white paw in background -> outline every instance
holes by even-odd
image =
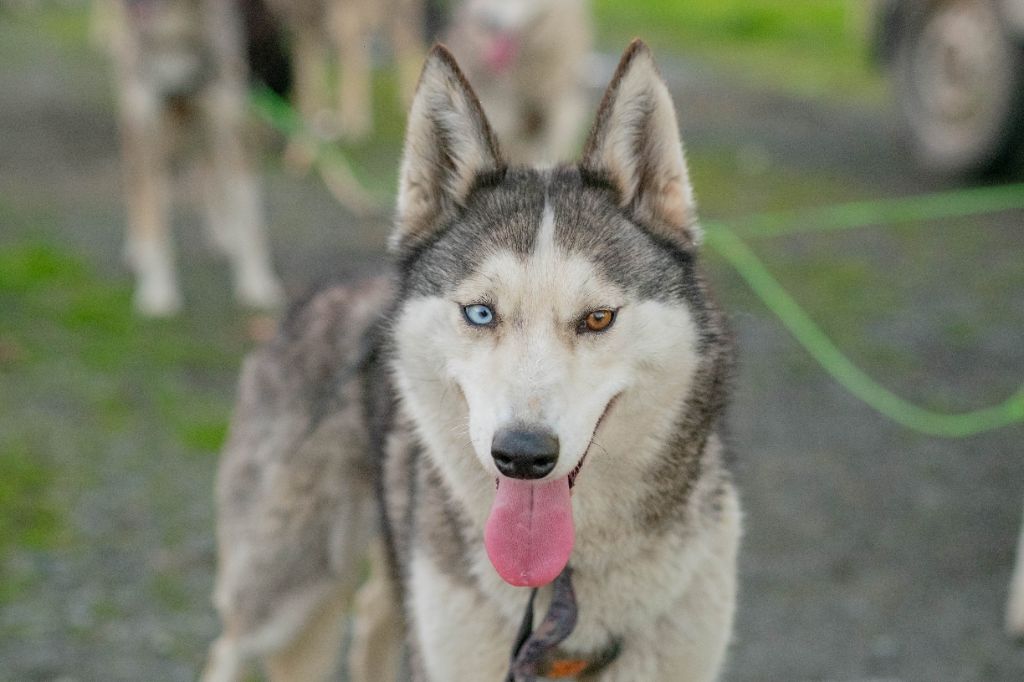
[[[165,242],[147,240],[129,241],[126,248],[127,260],[136,274],[136,288],[134,298],[135,309],[141,314],[148,317],[169,317],[179,312],[182,306],[182,298],[174,269],[173,255],[170,246]]]
[[[135,309],[141,314],[148,317],[169,317],[178,313],[183,305],[181,295],[174,281],[166,277],[151,275],[146,275],[140,278],[135,292],[134,301]]]
[[[282,285],[272,272],[254,269],[240,274],[236,286],[236,298],[238,302],[247,307],[263,310],[271,310],[280,307],[284,301],[284,294]]]

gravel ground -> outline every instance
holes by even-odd
[[[826,376],[714,255],[711,269],[740,341],[741,364],[730,428],[747,516],[737,634],[726,680],[1024,680],[1024,651],[1004,638],[1000,625],[1024,491],[1021,426],[963,440],[938,440],[908,432],[865,407]],[[158,378],[149,367],[81,380],[61,362],[0,364],[0,436],[24,433],[54,473],[48,493],[63,519],[60,539],[41,548],[3,547],[0,601],[0,680],[193,680],[218,625],[208,600],[214,563],[211,492],[216,449],[188,443],[169,425],[167,400],[151,389],[158,379],[197,401],[194,411],[224,419],[232,399],[238,359],[246,347],[245,316],[232,311],[224,267],[208,254],[192,218],[183,216],[180,251],[189,311],[170,330],[222,349],[227,359],[164,369]],[[758,241],[757,251],[852,357],[903,396],[952,410],[988,405],[1015,391],[1024,375],[1024,212],[1012,212],[984,218]],[[120,265],[121,216],[115,130],[103,62],[80,47],[56,44],[28,23],[0,20],[0,252],[32,240],[56,244],[92,267],[98,279],[126,291],[127,279]],[[939,189],[943,184],[920,176],[894,139],[886,112],[842,108],[739,85],[699,66],[665,60],[679,106],[699,194],[707,217]],[[275,258],[292,294],[320,280],[374,267],[382,259],[385,220],[352,220],[317,184],[267,168],[266,186]],[[0,338],[17,337],[0,309]],[[93,405],[122,404],[113,417]]]

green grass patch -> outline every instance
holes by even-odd
[[[859,188],[851,187],[851,183],[825,174],[809,174],[766,160],[764,168],[752,175],[739,156],[744,152],[725,147],[711,148],[689,149],[688,160],[692,180],[701,216],[710,220],[741,220],[743,216],[765,212],[795,209],[806,206],[824,205],[834,201],[848,201]]]
[[[754,82],[781,87],[804,95],[879,100],[883,91],[881,79],[869,61],[868,8],[863,0],[654,0],[631,2],[625,0],[594,0],[598,40],[607,50],[620,50],[631,37],[641,36],[659,51],[695,56],[720,65]]]
[[[82,2],[73,4],[67,3],[63,4],[59,7],[48,7],[32,14],[31,20],[35,24],[65,49],[73,51],[88,49],[90,22],[91,22],[90,9],[93,3]]]
[[[0,292],[12,294],[23,294],[42,287],[55,286],[73,287],[82,284],[86,278],[86,272],[82,265],[70,260],[62,253],[49,244],[29,243],[6,249],[0,251]]]
[[[11,558],[17,553],[47,551],[59,546],[67,536],[66,513],[57,503],[54,488],[57,472],[52,462],[36,447],[32,447],[27,439],[16,438],[11,434],[4,434],[0,444],[0,605],[10,602],[30,588],[36,578],[29,562],[12,562]]]
[[[208,452],[219,452],[225,440],[228,428],[227,419],[218,419],[184,424],[180,430],[182,444],[193,450]]]
[[[183,584],[179,575],[166,572],[160,572],[153,576],[151,583],[151,589],[155,598],[166,610],[179,612],[187,609],[191,604],[188,593]]]
[[[227,350],[194,333],[185,320],[143,320],[134,313],[131,303],[131,288],[127,280],[102,281],[81,261],[53,245],[29,242],[10,245],[0,253],[0,302],[7,311],[6,324],[15,329],[15,336],[37,360],[73,357],[87,366],[98,370],[190,367],[194,369],[221,369],[237,364],[237,347]]]
[[[58,245],[36,241],[6,241],[0,251],[0,502],[0,551],[19,552],[50,549],[63,531],[71,548],[82,542],[71,523],[80,493],[105,472],[97,466],[113,443],[137,442],[138,462],[121,463],[128,471],[148,457],[217,452],[224,441],[238,363],[249,344],[244,335],[244,314],[220,310],[214,301],[201,311],[172,320],[154,321],[138,318],[131,306],[131,286],[126,279],[109,280],[100,276],[82,260]],[[0,577],[0,599],[14,597],[32,584],[31,575],[7,570]],[[181,603],[172,586],[164,586],[162,598],[169,604]]]
[[[12,443],[5,446],[0,445],[0,556],[14,547],[33,549],[46,549],[55,545],[62,526],[62,520],[50,497],[50,491],[53,481],[53,470],[39,452],[22,443]]]

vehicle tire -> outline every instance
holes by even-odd
[[[901,119],[921,163],[929,170],[937,173],[974,176],[998,172],[1012,159],[1024,135],[1024,47],[1007,33],[993,0],[926,0],[908,11],[894,48],[893,83]]]

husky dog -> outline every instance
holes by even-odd
[[[586,0],[466,0],[458,9],[446,41],[459,61],[480,99],[508,161],[528,164],[567,161],[576,153],[586,108],[586,70],[591,44],[590,19]]]
[[[351,680],[395,680],[401,648],[414,681],[502,681],[530,587],[539,587],[539,607],[552,600],[551,580],[571,574],[579,610],[575,628],[536,676],[624,682],[714,680],[722,665],[733,621],[740,511],[720,437],[732,357],[730,340],[697,263],[700,232],[672,101],[647,48],[637,40],[623,55],[578,164],[543,170],[506,166],[481,107],[449,52],[437,46],[426,60],[410,115],[400,180],[396,227],[390,243],[397,267],[392,282],[326,289],[292,311],[274,342],[248,359],[218,481],[219,559],[215,601],[225,625],[206,670],[206,681],[235,679],[248,657],[261,657],[274,680],[322,680],[334,668],[343,619],[367,552],[378,569],[357,597]]]
[[[241,302],[257,307],[274,307],[281,299],[281,287],[271,267],[265,236],[261,196],[246,145],[247,79],[238,18],[233,4],[219,0],[98,0],[96,32],[109,44],[113,58],[119,103],[125,190],[128,212],[127,258],[138,279],[134,303],[140,312],[150,315],[169,315],[180,309],[181,299],[175,271],[169,224],[172,166],[184,157],[196,157],[207,222],[213,239],[232,259],[236,295]]]
[[[1010,587],[1010,594],[1007,606],[1006,621],[1007,632],[1013,637],[1024,638],[1024,524],[1022,524],[1021,534],[1018,543],[1016,564],[1013,572],[1013,576]]]
[[[424,49],[421,33],[423,24],[423,0],[267,0],[271,9],[283,19],[291,35],[293,46],[293,64],[296,104],[303,118],[314,125],[320,134],[330,138],[336,132],[350,139],[360,139],[369,134],[373,126],[371,65],[373,34],[382,28],[386,32],[398,66],[400,88],[407,103],[411,98]],[[337,72],[334,105],[331,99],[331,73]]]

